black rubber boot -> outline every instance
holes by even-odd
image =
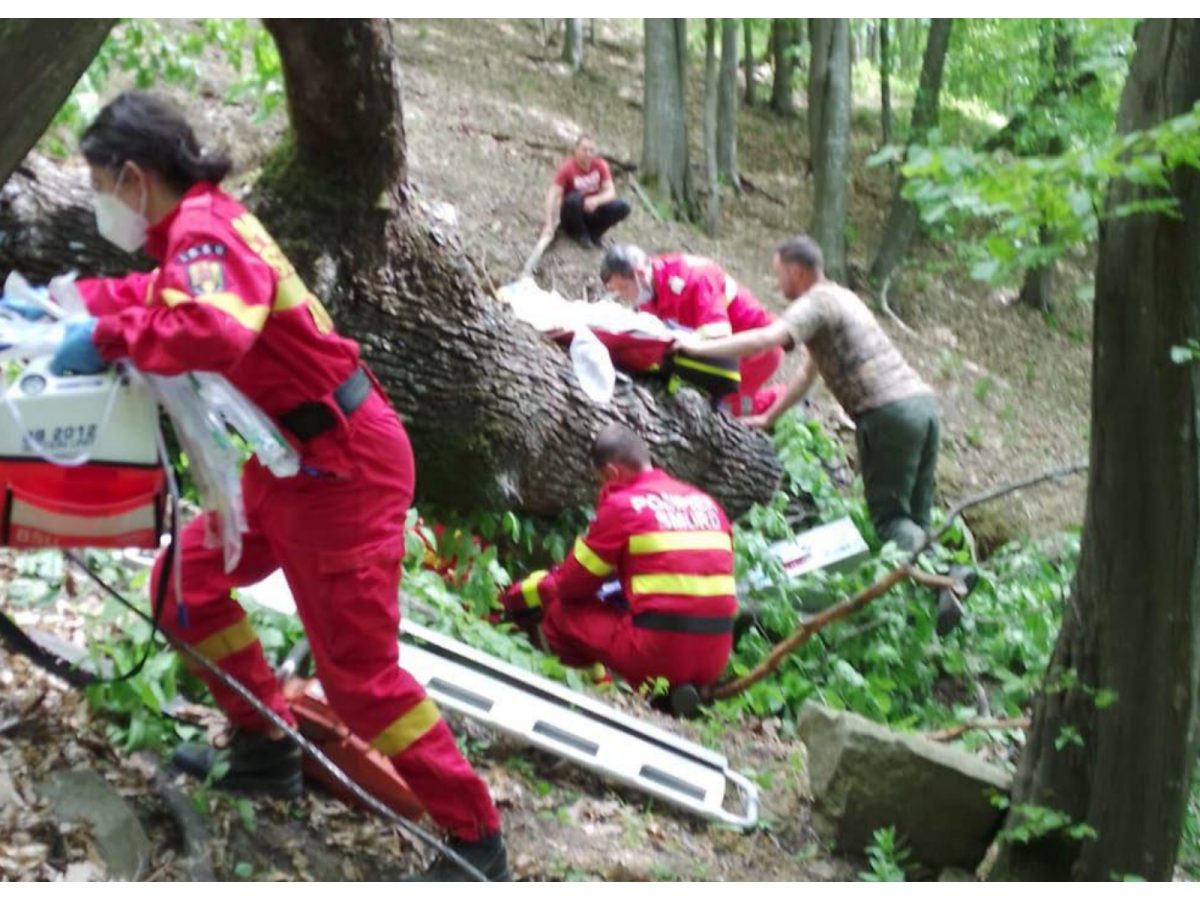
[[[172,763],[179,770],[203,780],[208,778],[218,760],[224,759],[228,764],[228,770],[210,785],[215,789],[268,795],[288,799],[298,798],[303,791],[302,756],[299,745],[289,737],[272,739],[265,733],[236,729],[227,748],[219,749],[199,742],[180,745],[173,754]]]
[[[499,831],[472,843],[458,838],[448,841],[448,847],[477,869],[490,881],[512,881],[508,865],[505,844]],[[474,879],[449,858],[442,856],[423,873],[406,880],[412,881],[470,881]]]
[[[962,602],[978,583],[978,574],[972,569],[965,566],[957,565],[950,568],[948,576],[963,586],[963,590],[942,589],[938,594],[937,605],[936,632],[940,636],[948,635],[960,622],[963,616]]]

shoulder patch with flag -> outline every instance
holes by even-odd
[[[225,284],[224,270],[222,263],[216,260],[205,260],[192,263],[187,266],[187,276],[189,287],[194,295],[199,296],[218,293],[224,290]]]

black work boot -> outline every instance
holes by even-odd
[[[474,842],[455,838],[447,842],[448,847],[478,870],[490,881],[511,881],[512,877],[508,867],[506,850],[501,833],[497,832]],[[456,863],[442,855],[423,873],[406,880],[415,881],[469,881],[475,880]]]
[[[210,784],[214,789],[263,794],[288,799],[298,798],[303,791],[302,755],[299,745],[289,737],[273,739],[264,732],[235,729],[227,747],[220,749],[201,743],[189,743],[178,746],[172,757],[172,763],[178,770],[206,780],[219,760],[224,759],[228,764],[227,771]]]
[[[937,602],[936,632],[940,637],[949,634],[960,622],[963,616],[962,602],[978,583],[978,574],[972,569],[965,566],[957,565],[950,568],[948,576],[963,587],[961,591],[957,589],[944,589],[939,592]]]

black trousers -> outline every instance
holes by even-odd
[[[615,199],[600,205],[590,212],[585,212],[583,206],[583,197],[579,192],[573,191],[566,194],[562,202],[560,218],[561,226],[567,235],[577,240],[581,239],[585,234],[597,243],[605,232],[628,216],[631,210],[630,206],[625,200]]]

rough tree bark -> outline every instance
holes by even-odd
[[[569,18],[564,20],[565,26],[563,61],[568,64],[574,73],[579,72],[583,64],[583,53],[584,19],[580,18]]]
[[[720,215],[720,194],[718,152],[718,121],[719,65],[716,47],[716,19],[705,19],[705,75],[703,129],[705,164],[705,177],[707,193],[703,222],[705,231],[711,238],[718,234]]]
[[[1034,705],[1033,725],[1015,782],[1012,819],[1019,819],[1019,803],[1055,809],[1095,830],[1095,838],[1076,841],[1060,829],[1028,844],[1004,844],[991,875],[1000,878],[1109,880],[1114,874],[1171,879],[1198,745],[1196,727],[1200,704],[1200,366],[1172,364],[1171,348],[1200,338],[1200,171],[1181,167],[1170,179],[1181,217],[1145,214],[1107,221],[1101,228],[1096,276],[1090,470],[1082,554],[1043,693]],[[1117,118],[1120,131],[1144,129],[1192,109],[1200,97],[1200,23],[1190,20],[1148,20],[1139,27],[1136,49]],[[1107,208],[1160,193],[1119,181],[1110,187]],[[1115,693],[1115,703],[1096,702],[1099,690]],[[1082,743],[1059,739],[1069,727]]]
[[[741,190],[737,167],[737,114],[738,96],[737,85],[738,63],[738,20],[725,18],[722,22],[720,67],[718,100],[717,157],[719,174],[728,180],[736,190]]]
[[[922,66],[922,70],[907,140],[908,147],[920,145],[938,122],[944,66],[954,19],[933,19],[930,25]],[[919,214],[914,204],[901,195],[905,181],[902,174],[898,174],[891,207],[879,248],[868,275],[873,284],[883,285],[903,259],[919,225]]]
[[[784,19],[773,19],[771,29],[772,52],[774,69],[773,85],[770,105],[772,110],[779,115],[790,116],[794,114],[793,81],[795,61],[792,46],[794,42],[792,20]]]
[[[610,406],[595,406],[581,393],[563,351],[520,322],[485,290],[457,238],[426,219],[408,195],[403,121],[391,28],[385,19],[322,22],[268,21],[281,53],[294,135],[253,190],[251,202],[315,292],[327,301],[341,329],[356,339],[405,420],[416,451],[419,499],[462,509],[481,507],[551,513],[565,506],[595,501],[586,450],[592,434],[607,421],[624,421],[648,438],[661,465],[714,493],[734,515],[771,495],[781,473],[770,441],[711,409],[699,395],[686,389],[671,397],[640,381],[620,393]],[[96,238],[85,172],[34,159],[6,187],[0,210],[0,264],[44,277],[75,264],[88,273],[129,271],[130,258]]]
[[[744,101],[747,108],[753,108],[757,103],[756,90],[756,83],[754,67],[753,37],[752,20],[744,19],[742,24],[744,43],[744,58],[743,62],[745,86]]]
[[[695,204],[689,166],[685,100],[686,43],[680,41],[681,26],[686,20],[656,19],[644,19],[645,61],[642,177],[648,187],[669,203],[678,217],[693,219]]]
[[[845,222],[849,173],[849,145],[851,110],[851,72],[849,56],[849,23],[847,19],[814,20],[813,39],[813,62],[823,62],[824,71],[812,73],[819,96],[819,131],[813,148],[814,200],[811,234],[822,248],[826,270],[834,280],[844,281],[846,276]],[[823,46],[818,53],[818,40]]]
[[[881,120],[882,144],[887,145],[891,143],[892,120],[891,89],[891,68],[892,64],[889,34],[889,20],[885,18],[879,20],[878,34],[881,90]]]
[[[110,19],[0,19],[0,82],[5,90],[4,115],[7,126],[0,130],[0,184],[4,183],[42,135],[96,54],[115,21]]]

